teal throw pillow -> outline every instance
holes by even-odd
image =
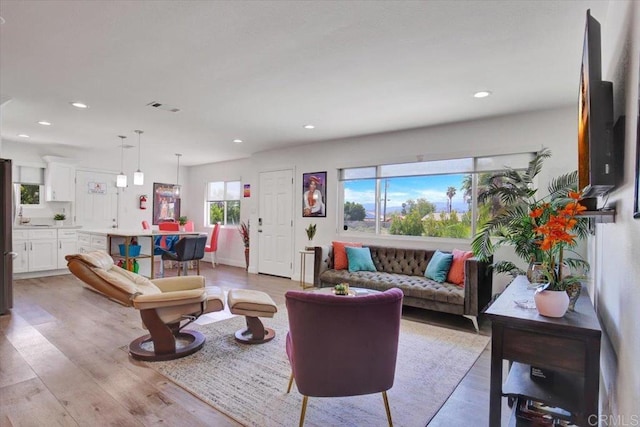
[[[351,247],[345,246],[348,262],[348,268],[349,272],[364,271],[377,271],[371,257],[371,253],[368,247],[357,248],[359,247]]]
[[[436,251],[430,261],[426,269],[425,273],[425,277],[440,283],[444,282],[446,280],[451,264],[453,260],[453,254],[449,254],[438,251]]]

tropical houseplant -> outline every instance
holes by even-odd
[[[492,175],[486,180],[487,184],[479,193],[478,199],[480,203],[491,203],[495,208],[495,214],[479,229],[472,242],[472,250],[475,256],[484,261],[489,261],[499,246],[512,246],[517,256],[527,264],[540,263],[544,261],[544,251],[539,244],[544,238],[535,231],[539,224],[530,216],[531,212],[545,203],[555,208],[564,207],[573,200],[569,198],[569,192],[576,192],[577,182],[577,171],[564,174],[551,180],[548,186],[548,194],[541,198],[535,185],[535,178],[541,172],[544,160],[551,156],[550,149],[542,148],[530,162],[526,170],[521,171],[510,168]],[[498,260],[491,265],[496,273],[507,273],[514,276],[526,273],[514,263],[506,260]],[[588,263],[579,257],[564,256],[561,264],[573,269],[581,268],[588,270]],[[588,235],[588,220],[584,218],[576,218],[572,230],[578,239]]]
[[[564,262],[564,250],[577,244],[575,239],[577,235],[572,233],[579,220],[576,216],[587,209],[579,203],[581,193],[569,192],[569,201],[560,200],[553,204],[544,202],[534,206],[529,214],[537,239],[535,243],[542,252],[542,273],[547,283],[543,289],[558,291],[566,291],[568,286],[580,281],[580,277],[566,274],[561,266]]]
[[[316,233],[317,228],[316,224],[309,224],[309,225],[305,230],[306,233],[309,241],[309,246],[305,249],[308,249],[312,248],[312,241]]]
[[[246,224],[243,220],[240,225],[238,230],[243,242],[245,255],[246,268],[248,271],[249,262],[249,258],[250,236],[250,227],[248,221]]]

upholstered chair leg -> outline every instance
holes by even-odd
[[[160,269],[159,273],[160,277],[164,277],[164,260],[160,259]]]
[[[294,380],[293,371],[290,376],[289,382],[288,384],[287,393],[290,393],[290,391],[292,387],[293,381]]]
[[[199,262],[201,261],[197,260],[196,261],[196,265],[197,275],[200,275],[200,266]]]
[[[382,394],[386,412],[388,421],[389,427],[393,427],[393,426],[390,409],[387,395],[386,391],[383,391]]]
[[[300,418],[299,427],[303,427],[304,423],[305,416],[308,399],[308,396],[304,396],[303,399],[301,413]]]

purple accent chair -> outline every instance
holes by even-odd
[[[389,426],[393,426],[386,391],[393,387],[397,354],[403,294],[400,289],[394,288],[381,293],[352,297],[301,291],[288,291],[285,295],[290,329],[286,341],[286,350],[292,370],[287,393],[289,393],[294,379],[297,387],[303,398],[300,421],[303,427],[308,397],[332,397],[361,395],[382,392]]]

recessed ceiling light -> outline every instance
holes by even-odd
[[[472,95],[476,98],[483,98],[487,97],[491,95],[491,92],[489,91],[479,91],[473,94],[475,95]]]
[[[18,134],[18,137],[25,138],[30,138],[30,136],[26,134]]]
[[[234,139],[233,142],[237,144],[239,144],[243,142],[243,140],[239,139]]]
[[[311,124],[308,124],[303,126],[305,129],[314,129],[315,127],[315,126]]]
[[[85,109],[89,106],[81,102],[71,102],[70,104],[75,107],[81,109]]]
[[[37,123],[44,126],[50,126],[51,124],[50,122],[46,121],[38,121]]]

